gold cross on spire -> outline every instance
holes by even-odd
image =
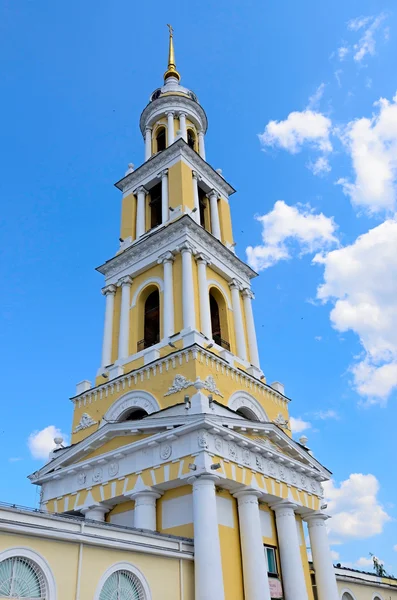
[[[170,24],[166,24],[169,30],[169,47],[168,64],[168,68],[164,75],[164,79],[165,83],[169,77],[173,77],[180,81],[180,75],[176,69],[175,58],[174,48],[173,41],[173,37],[174,29]]]

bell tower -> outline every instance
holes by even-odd
[[[195,94],[182,85],[175,59],[173,32],[170,28],[168,65],[162,86],[153,92],[139,119],[146,159],[136,170],[130,165],[124,177],[115,184],[122,194],[120,245],[116,253],[97,269],[104,279],[105,314],[101,362],[94,382],[80,381],[73,399],[72,444],[67,448],[58,445],[47,464],[29,478],[41,488],[41,509],[55,512],[141,530],[194,539],[194,588],[188,597],[198,600],[269,600],[273,598],[313,600],[302,520],[308,521],[320,598],[338,599],[324,521],[321,482],[330,478],[330,472],[311,455],[303,438],[299,444],[292,439],[284,386],[277,382],[267,384],[260,365],[253,314],[251,281],[257,274],[235,254],[229,202],[235,190],[219,170],[215,170],[207,160],[205,146],[208,119]]]

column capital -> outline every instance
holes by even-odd
[[[197,181],[201,180],[201,178],[196,170],[192,170],[192,175],[193,179],[196,179]]]
[[[110,295],[114,295],[116,292],[116,286],[112,284],[111,284],[102,288],[101,293],[105,296]]]
[[[258,499],[264,494],[261,491],[253,489],[244,489],[232,494],[238,500],[239,504],[250,503],[258,504]]]
[[[181,253],[190,252],[188,253],[195,254],[195,249],[192,244],[189,243],[189,242],[185,242],[178,246],[177,250]]]
[[[204,263],[207,265],[211,265],[211,261],[209,257],[204,253],[200,252],[201,253],[196,254],[195,259],[198,263]]]
[[[152,130],[153,128],[149,126],[146,126],[145,128],[145,132],[152,132]]]
[[[241,283],[236,280],[236,279],[232,279],[228,284],[230,289],[237,289],[239,292],[242,288]]]
[[[213,189],[212,189],[208,192],[207,196],[210,198],[215,196],[217,200],[220,196],[220,195],[217,190]]]
[[[127,496],[131,499],[135,501],[136,504],[143,505],[148,505],[153,506],[157,499],[159,499],[163,494],[153,489],[147,489],[133,492]]]
[[[204,473],[203,475],[195,476],[188,478],[188,483],[192,485],[192,486],[196,488],[211,485],[209,486],[213,485],[220,480],[219,476],[208,473]]]
[[[303,520],[307,522],[309,527],[314,526],[323,525],[325,521],[329,519],[331,517],[329,516],[324,513],[316,511],[308,513],[302,515]]]
[[[157,263],[159,264],[170,263],[174,262],[175,258],[173,253],[170,251],[166,251],[165,253],[161,254],[158,258]]]
[[[184,116],[185,117],[187,116],[187,112],[185,111],[179,111],[178,113],[178,117]]]
[[[275,512],[278,517],[286,516],[290,516],[291,514],[295,514],[296,509],[299,508],[297,504],[284,500],[280,500],[268,505]]]
[[[120,287],[126,285],[131,285],[133,281],[132,277],[128,275],[127,275],[120,278],[117,283],[117,287]]]
[[[157,178],[162,179],[168,176],[168,169],[165,169],[163,170],[157,174]]]
[[[255,296],[251,289],[249,288],[243,288],[242,293],[243,297],[245,297],[251,299],[251,300],[255,298]]]
[[[174,111],[168,111],[165,113],[167,117],[174,116]]]
[[[149,193],[149,192],[144,186],[140,186],[134,190],[133,193],[135,195],[139,194],[140,193],[144,193],[145,195]]]

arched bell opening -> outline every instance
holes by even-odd
[[[156,142],[156,152],[160,152],[166,149],[166,132],[165,127],[161,126],[156,131],[156,138],[155,136]]]
[[[259,420],[256,414],[250,408],[244,407],[240,407],[240,408],[236,410],[236,414],[237,414],[251,421],[259,421]]]
[[[160,295],[157,286],[151,285],[142,292],[139,304],[138,321],[138,328],[140,340],[138,342],[138,352],[154,345],[160,342]]]
[[[224,298],[220,291],[215,288],[211,288],[209,293],[210,307],[211,323],[212,337],[215,343],[224,348],[230,351],[230,347],[227,317],[227,306]]]
[[[148,415],[147,411],[139,407],[134,407],[123,413],[119,419],[119,422],[123,422],[140,420],[144,418]]]
[[[195,132],[191,129],[189,128],[187,131],[187,142],[190,148],[191,148],[196,151],[197,151],[197,140]]]
[[[149,202],[150,216],[149,214],[150,222],[150,229],[156,227],[162,223],[162,186],[161,182],[150,189],[149,196]]]

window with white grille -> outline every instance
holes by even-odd
[[[14,556],[6,559],[0,562],[0,598],[8,598],[34,600],[49,600],[47,592],[46,580],[39,566],[33,561],[28,558],[18,556]]]
[[[99,596],[99,600],[147,600],[142,584],[136,575],[129,571],[125,570],[117,570],[108,577],[103,586]]]

